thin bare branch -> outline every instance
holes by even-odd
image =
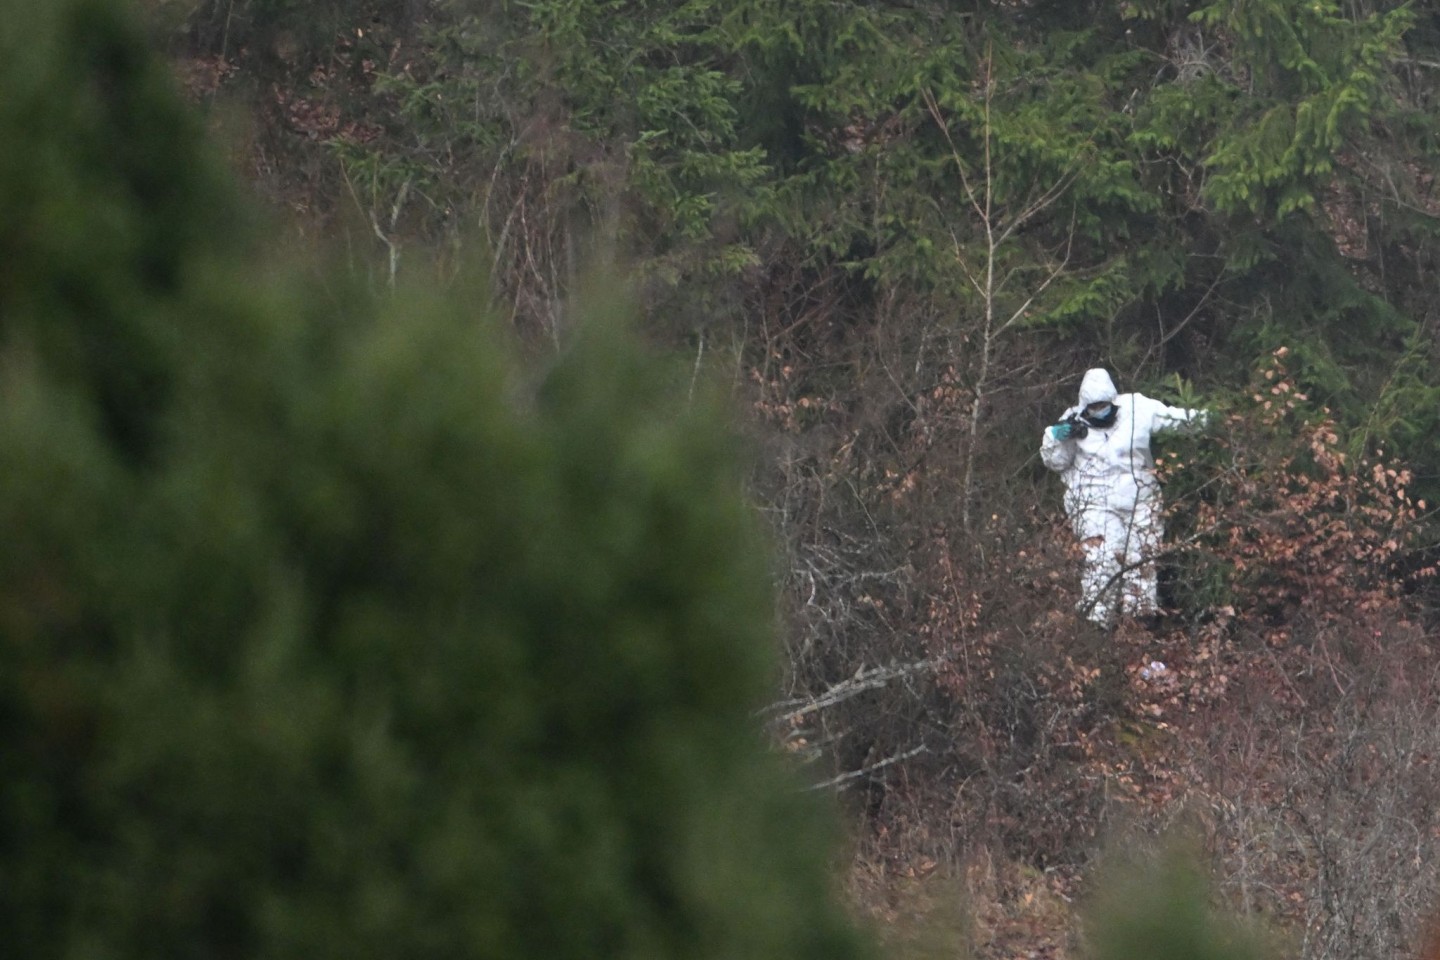
[[[839,789],[845,789],[851,782],[872,772],[927,752],[926,746],[922,744],[903,753],[893,755],[885,759],[857,770],[842,774],[825,781],[811,785],[808,789],[817,790],[835,787]]]
[[[928,88],[921,91],[929,113],[941,131],[949,147],[967,197],[978,216],[983,220],[988,219],[988,211],[978,200],[967,174],[965,165],[951,136],[948,124],[942,116],[937,102]]]
[[[823,693],[815,697],[796,698],[769,705],[759,712],[766,714],[780,714],[771,723],[792,722],[807,715],[836,705],[867,691],[883,687],[896,679],[934,671],[940,665],[948,661],[948,655],[910,663],[866,669],[862,667],[852,678],[833,685]]]
[[[997,335],[1005,332],[1023,317],[1037,298],[1065,271],[1071,258],[1074,233],[1074,220],[1072,215],[1071,227],[1067,240],[1065,254],[1060,264],[1055,267],[1045,279],[1026,299],[996,331]]]

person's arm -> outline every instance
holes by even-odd
[[[1193,409],[1167,405],[1159,401],[1147,397],[1146,399],[1151,406],[1151,433],[1160,433],[1171,431],[1198,432],[1206,427],[1210,418],[1209,411],[1197,408]]]
[[[1072,465],[1076,450],[1075,439],[1069,435],[1069,430],[1056,429],[1070,426],[1062,422],[1046,427],[1043,433],[1040,452],[1042,461],[1046,467],[1054,471],[1062,472]]]

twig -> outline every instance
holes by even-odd
[[[844,789],[852,781],[882,768],[911,758],[927,751],[927,747],[923,744],[901,754],[897,754],[871,765],[839,775],[828,780],[811,785],[808,789],[817,790],[833,787]]]
[[[388,286],[393,290],[395,285],[399,259],[399,248],[382,229],[372,205],[370,212],[371,223],[375,233],[388,249]],[[396,230],[399,216],[412,185],[412,181],[408,178],[402,185],[392,206],[389,227],[392,234]]]
[[[687,403],[693,402],[696,383],[700,373],[705,345],[705,338],[703,333],[699,338],[697,354],[687,397]]]
[[[867,670],[863,667],[850,679],[837,683],[818,696],[797,698],[769,705],[758,712],[780,714],[772,723],[781,720],[793,720],[840,703],[866,691],[883,687],[893,680],[933,670],[951,657],[946,655],[921,661],[885,667],[877,667]]]

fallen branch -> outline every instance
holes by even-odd
[[[771,722],[788,721],[793,722],[804,716],[835,705],[869,690],[881,688],[894,680],[913,675],[932,671],[949,659],[949,654],[930,659],[904,664],[858,670],[850,679],[837,683],[818,696],[797,698],[772,704],[762,709],[760,714],[779,714]]]
[[[825,781],[812,785],[807,789],[818,790],[833,787],[844,789],[854,780],[882,768],[911,758],[927,751],[927,747],[923,744],[906,752],[894,755],[886,759],[854,771],[847,772]]]

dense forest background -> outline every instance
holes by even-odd
[[[911,918],[940,911],[962,891],[979,918],[965,936],[987,955],[1069,949],[1069,907],[1105,835],[1188,824],[1236,908],[1274,918],[1303,957],[1399,956],[1416,948],[1440,885],[1440,797],[1432,761],[1440,747],[1440,663],[1434,658],[1436,502],[1440,497],[1440,300],[1440,11],[1425,3],[1315,0],[932,2],[542,0],[520,3],[443,0],[147,0],[152,32],[243,173],[271,203],[297,249],[321,240],[377,292],[415,282],[457,289],[488,275],[484,295],[540,364],[567,344],[587,277],[617,273],[633,280],[649,338],[686,358],[684,391],[720,384],[752,444],[751,491],[774,529],[787,675],[762,720],[823,788],[841,791],[854,819],[854,899],[905,937]],[[1215,429],[1162,450],[1171,517],[1162,624],[1101,634],[1074,617],[1077,562],[1037,441],[1091,366],[1108,366],[1121,387],[1219,411]]]

